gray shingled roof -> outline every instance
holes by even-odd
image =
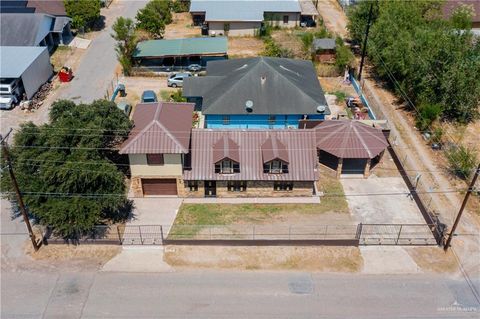
[[[54,17],[43,14],[6,13],[1,15],[0,22],[0,46],[36,46],[51,31]]]
[[[319,82],[313,65],[310,61],[279,58],[261,57],[255,58],[236,59],[221,61],[212,61],[207,64],[207,77],[193,77],[184,80],[183,94],[187,97],[203,97],[202,110],[203,114],[246,114],[245,103],[249,100],[253,102],[253,114],[315,114],[319,105],[326,106],[325,114],[330,114],[324,94]]]
[[[315,38],[313,42],[313,48],[316,50],[322,49],[325,50],[331,50],[336,48],[336,43],[335,39],[329,38]]]
[[[298,0],[224,0],[191,0],[190,12],[205,12],[205,21],[263,21],[265,12],[296,12],[300,13],[301,9]]]

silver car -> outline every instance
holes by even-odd
[[[169,76],[167,82],[167,86],[170,87],[176,88],[177,87],[182,87],[183,85],[183,81],[184,79],[192,76],[192,74],[190,73],[174,73]]]

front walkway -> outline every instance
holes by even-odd
[[[182,201],[185,203],[192,204],[319,204],[320,202],[319,197],[314,196],[310,197],[260,197],[238,198],[186,198]]]

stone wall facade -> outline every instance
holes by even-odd
[[[242,192],[234,191],[228,191],[227,181],[217,181],[216,186],[216,196],[224,198],[240,197],[306,197],[314,195],[314,182],[310,181],[305,181],[293,182],[293,190],[277,191],[274,190],[274,181],[247,181],[247,185],[246,190]],[[204,181],[198,181],[198,190],[194,191],[190,191],[187,181],[184,181],[184,191],[182,196],[179,191],[179,196],[192,197],[205,197],[205,192]]]

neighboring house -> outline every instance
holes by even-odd
[[[191,64],[198,64],[202,66],[206,65],[208,61],[227,59],[228,39],[224,37],[207,38],[203,37],[201,38],[192,38],[165,40],[152,40],[139,42],[133,55],[137,64],[147,67],[151,66],[153,71],[172,70],[176,68],[186,67]]]
[[[336,43],[335,39],[329,38],[317,38],[313,40],[312,46],[316,61],[325,63],[326,62],[330,63],[335,62],[336,52]]]
[[[6,46],[47,46],[50,52],[56,45],[67,43],[72,37],[70,28],[71,20],[66,13],[63,0],[51,0],[45,1],[41,0],[29,1],[18,0],[14,1],[10,0],[0,0],[1,39],[1,45]]]
[[[209,35],[222,35],[237,36],[254,35],[256,30],[259,30],[264,22],[270,22],[274,25],[282,27],[292,27],[299,26],[303,15],[307,20],[318,15],[315,8],[306,4],[300,5],[299,0],[278,0],[274,1],[268,0],[191,0],[190,12],[195,25],[207,24]]]
[[[473,9],[474,14],[472,18],[472,28],[476,31],[480,30],[480,0],[446,0],[442,7],[442,11],[445,18],[450,18],[455,10],[462,6],[468,6]]]
[[[370,171],[380,160],[388,144],[382,130],[354,121],[325,121],[313,129],[283,130],[260,129],[256,130],[226,129],[192,129],[192,116],[193,104],[161,102],[157,104],[141,104],[136,107],[133,117],[134,125],[129,137],[121,147],[120,153],[129,155],[133,195],[137,197],[150,196],[211,197],[264,197],[287,196],[308,196],[317,195],[316,182],[319,178],[319,169],[331,169],[339,171],[338,177],[343,173],[360,173],[367,177]]]
[[[120,154],[128,154],[129,157],[133,192],[135,196],[162,195],[174,195],[181,194],[184,188],[182,178],[185,155],[189,153],[190,143],[190,132],[192,128],[192,122],[193,104],[185,103],[174,103],[160,102],[156,104],[149,103],[137,105],[132,118],[134,125],[129,137],[121,146]]]
[[[16,47],[11,46],[5,47],[0,47],[0,82],[1,80],[0,92],[3,98],[7,98],[8,95],[15,95],[18,100],[22,99],[23,92],[29,100],[46,81],[53,75],[53,70],[51,65],[47,48],[43,47],[26,47],[28,46]]]
[[[274,129],[297,128],[300,119],[312,119],[323,120],[330,112],[312,62],[303,60],[263,57],[215,61],[207,63],[207,76],[199,77],[192,77],[184,80],[183,94],[190,102],[196,102],[196,109],[201,111],[205,118],[205,128],[269,128]]]

